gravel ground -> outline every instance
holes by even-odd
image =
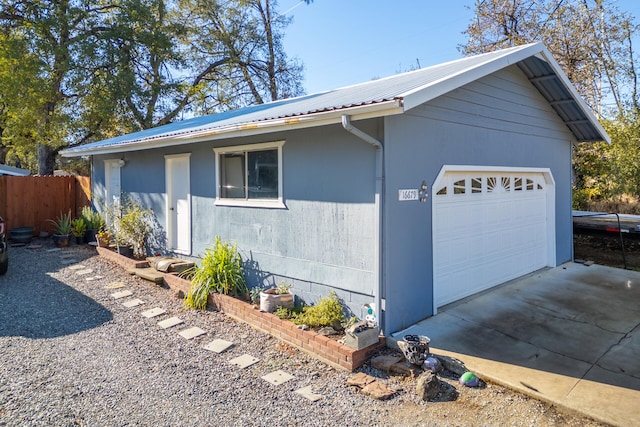
[[[11,248],[9,272],[0,278],[0,425],[15,426],[31,425],[50,426],[82,425],[91,426],[204,426],[208,425],[275,426],[471,425],[594,426],[601,425],[589,420],[564,414],[545,404],[492,384],[476,389],[461,387],[451,378],[443,379],[449,384],[452,398],[434,402],[423,402],[415,395],[415,380],[385,374],[366,365],[360,370],[377,377],[398,392],[389,400],[381,402],[359,394],[345,385],[350,373],[334,369],[268,335],[214,311],[198,312],[186,310],[171,291],[128,275],[119,267],[99,258],[89,246],[76,246],[56,252],[49,252],[50,241],[35,241],[43,249]],[[145,319],[140,312],[158,306],[185,320],[185,325],[166,330],[157,326],[158,319]],[[128,309],[109,295],[117,291],[105,287],[120,281],[146,304]],[[201,348],[216,337],[234,342],[235,346],[220,355]],[[294,379],[278,386],[267,383],[260,377],[279,369],[293,375]],[[246,353],[259,358],[261,362],[242,370],[229,364],[228,360]],[[193,325],[204,329],[207,334],[194,340],[183,339],[177,332]],[[313,403],[292,392],[307,385],[324,397]],[[80,275],[77,264],[93,270]],[[64,257],[71,257],[77,261],[66,265]]]

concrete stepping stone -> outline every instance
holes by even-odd
[[[319,400],[324,397],[323,395],[314,393],[312,389],[312,386],[307,386],[294,391],[294,393],[298,394],[303,397],[311,401],[311,402],[315,402]]]
[[[50,253],[54,252],[58,252],[62,250],[59,248],[51,248],[46,251]]]
[[[105,289],[116,289],[125,287],[125,284],[122,282],[113,282],[106,286],[105,285]]]
[[[122,305],[128,308],[130,308],[138,306],[145,303],[143,301],[139,299],[134,299],[132,300],[126,301],[122,303]]]
[[[204,348],[215,353],[219,354],[223,352],[229,348],[234,345],[234,343],[226,340],[220,339],[215,339],[215,340],[204,346],[202,347]]]
[[[85,280],[90,282],[93,281],[100,280],[104,278],[103,276],[97,275],[99,276],[94,276],[86,277],[86,279]]]
[[[206,331],[205,331],[198,327],[193,327],[179,332],[179,335],[186,339],[192,339],[199,336],[206,334]]]
[[[84,275],[92,273],[94,271],[91,269],[86,269],[82,270],[77,270],[76,273],[78,275]]]
[[[67,265],[74,264],[78,262],[77,259],[72,258],[68,258],[66,259],[62,259],[62,263],[63,265]]]
[[[71,270],[81,270],[87,268],[84,266],[79,264],[77,265],[73,265],[69,267],[67,267]]]
[[[240,356],[233,359],[229,360],[229,364],[230,363],[237,366],[242,369],[246,368],[258,362],[260,360],[259,359],[247,354],[244,354]]]
[[[143,317],[150,318],[156,317],[166,313],[166,310],[157,307],[149,310],[147,310],[141,313]]]
[[[123,291],[117,292],[110,295],[115,299],[119,299],[133,295],[133,292],[129,290],[125,290]]]
[[[181,319],[177,317],[172,317],[159,322],[158,321],[158,326],[159,326],[163,329],[167,329],[178,325],[183,323],[185,322]]]
[[[278,370],[261,377],[264,380],[274,385],[280,385],[294,378],[295,377],[281,370]]]
[[[42,249],[43,246],[38,244],[32,244],[28,246],[27,245],[27,249],[34,250]]]
[[[75,256],[71,253],[62,253],[59,255],[61,259],[69,259],[74,257]]]
[[[151,267],[146,268],[137,268],[133,269],[133,274],[143,279],[159,284],[163,283],[164,279],[164,274],[158,271]]]

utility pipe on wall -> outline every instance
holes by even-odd
[[[384,181],[383,169],[384,151],[382,143],[377,139],[355,127],[351,123],[349,115],[344,114],[342,117],[342,125],[345,130],[371,145],[376,149],[376,169],[375,174],[376,178],[375,193],[375,215],[374,224],[376,231],[375,237],[374,272],[377,289],[376,287],[375,301],[377,317],[380,329],[384,331],[384,307],[382,303],[383,288],[382,271],[382,239],[383,192],[383,179]]]

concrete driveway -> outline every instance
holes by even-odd
[[[400,340],[405,333],[430,336],[432,353],[457,357],[482,378],[507,386],[540,399],[613,425],[627,426],[640,425],[637,409],[640,399],[640,273],[596,265],[589,266],[569,263],[559,267],[538,272],[484,293],[442,308],[438,314],[390,337],[391,341]]]

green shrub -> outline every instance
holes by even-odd
[[[88,230],[101,230],[104,226],[104,220],[103,216],[99,212],[93,211],[90,206],[84,206],[81,211],[81,216],[85,223]]]
[[[287,308],[283,306],[278,306],[273,314],[280,319],[290,319],[292,316],[292,311]]]
[[[292,320],[295,324],[300,325],[305,324],[311,328],[329,326],[333,326],[336,322],[343,323],[344,321],[343,306],[335,292],[331,291],[328,297],[321,298],[316,305],[303,307],[302,312],[292,317]]]
[[[224,243],[217,236],[215,246],[207,249],[201,259],[200,264],[193,267],[189,274],[191,278],[191,287],[185,300],[186,306],[196,309],[205,309],[210,291],[242,298],[247,298],[249,293],[242,269],[242,259],[235,245]]]

